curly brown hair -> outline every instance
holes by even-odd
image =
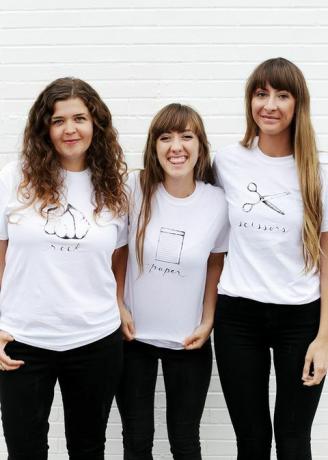
[[[64,177],[58,156],[50,139],[49,131],[54,108],[56,102],[76,98],[81,99],[88,109],[93,120],[93,135],[91,144],[86,153],[86,167],[90,169],[94,193],[93,199],[95,208],[94,212],[97,216],[105,206],[116,215],[121,215],[127,211],[127,198],[124,188],[127,166],[123,159],[123,152],[118,140],[118,134],[113,126],[111,113],[96,91],[85,81],[70,77],[64,77],[51,82],[41,93],[36,100],[30,110],[24,133],[23,145],[21,157],[22,161],[22,180],[19,186],[19,194],[23,201],[24,205],[40,204],[39,211],[41,215],[46,207],[50,205],[59,206]]]

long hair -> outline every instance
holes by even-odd
[[[292,143],[304,209],[302,235],[305,272],[319,268],[320,254],[320,230],[322,218],[321,183],[317,150],[315,136],[310,117],[310,97],[304,76],[297,66],[284,58],[275,58],[264,61],[255,69],[247,81],[245,94],[246,116],[246,131],[241,143],[244,147],[251,148],[254,140],[259,131],[252,115],[251,103],[256,88],[265,88],[266,84],[270,84],[276,90],[286,90],[292,94],[295,99],[295,113],[290,127]]]
[[[143,163],[144,168],[140,174],[140,182],[142,193],[142,202],[137,224],[136,241],[136,256],[141,273],[143,269],[143,260],[144,244],[146,229],[151,217],[151,204],[153,195],[159,183],[164,182],[164,172],[158,160],[156,148],[156,142],[161,134],[174,131],[181,132],[185,131],[187,127],[198,137],[199,143],[199,156],[196,164],[194,168],[194,180],[205,181],[203,182],[214,184],[214,178],[211,166],[211,162],[208,142],[203,122],[199,114],[191,107],[177,103],[172,103],[161,109],[154,117],[149,128],[148,135],[144,152]]]
[[[118,135],[112,124],[111,113],[96,91],[87,83],[79,79],[68,77],[57,79],[48,85],[37,98],[30,110],[24,133],[22,153],[22,178],[18,191],[23,201],[26,206],[38,204],[38,209],[41,215],[46,207],[50,205],[59,206],[64,179],[60,162],[49,135],[50,124],[56,102],[76,98],[81,99],[88,109],[93,120],[93,135],[91,144],[86,153],[86,165],[90,170],[94,193],[93,200],[95,208],[94,214],[98,215],[105,206],[116,215],[122,215],[127,210],[127,199],[124,189],[124,181],[126,170],[122,149],[118,142]]]

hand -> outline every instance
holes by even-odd
[[[128,341],[134,340],[135,330],[134,324],[131,313],[129,311],[124,305],[120,306],[121,325],[124,339]]]
[[[0,370],[5,371],[10,371],[18,369],[20,367],[25,364],[24,361],[18,360],[13,360],[6,354],[4,350],[7,343],[13,341],[14,339],[11,335],[4,331],[0,331]]]
[[[311,386],[320,384],[327,372],[328,366],[328,340],[317,338],[309,345],[305,358],[305,361],[302,378],[304,386]],[[313,372],[310,372],[311,364],[313,364]]]
[[[201,323],[194,331],[193,333],[184,340],[184,348],[187,350],[191,350],[201,348],[203,345],[207,340],[211,333],[213,325],[212,323]]]

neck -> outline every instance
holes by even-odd
[[[185,198],[189,196],[194,192],[195,188],[195,182],[192,177],[188,178],[177,178],[165,177],[163,184],[167,192],[171,195],[177,198]]]
[[[80,172],[85,170],[86,168],[86,167],[84,159],[83,161],[61,161],[61,165],[63,169],[64,169],[71,172]]]
[[[259,134],[259,140],[258,145],[261,151],[265,154],[269,156],[276,157],[281,157],[289,155],[293,152],[293,147],[291,141],[290,134],[289,130],[278,135],[269,135],[262,133]]]

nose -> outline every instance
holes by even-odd
[[[181,136],[176,135],[172,140],[171,149],[172,151],[176,151],[178,152],[182,150],[182,143],[180,137]]]
[[[273,111],[277,109],[277,104],[276,99],[274,95],[270,95],[266,102],[265,107],[266,110],[269,111]]]
[[[67,120],[65,124],[65,133],[67,134],[71,134],[75,132],[76,130],[75,124],[74,121],[70,120]]]

